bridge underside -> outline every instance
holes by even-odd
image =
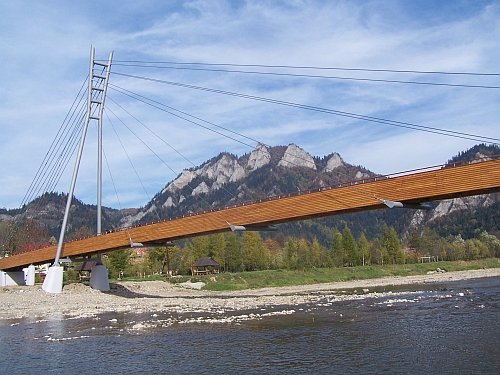
[[[144,244],[175,240],[230,230],[229,225],[263,226],[301,220],[381,208],[385,207],[379,199],[411,203],[416,203],[496,192],[500,191],[500,159],[486,161],[416,173],[390,178],[385,177],[340,187],[326,188],[311,192],[274,198],[213,211],[199,213],[146,225],[129,228],[84,239],[65,243],[62,256],[67,257],[82,256],[105,252],[130,246],[130,241]],[[0,259],[0,270],[10,270],[19,269],[31,264],[39,264],[51,262],[54,258],[56,250],[55,245],[44,248]]]

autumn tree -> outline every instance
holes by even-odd
[[[282,246],[280,246],[279,242],[273,239],[266,239],[264,242],[265,247],[267,248],[270,256],[269,261],[269,265],[271,269],[280,269],[286,267],[285,256]]]
[[[297,268],[301,270],[306,269],[308,269],[312,267],[312,265],[309,252],[309,246],[306,239],[302,238],[297,241]]]
[[[209,256],[210,249],[209,236],[197,236],[199,237],[194,237],[188,244],[187,246],[191,251],[192,256],[194,261],[195,260],[204,256]]]
[[[476,259],[485,258],[491,256],[490,250],[486,244],[477,239],[469,239],[465,241],[465,258],[468,260],[472,260]]]
[[[404,255],[400,241],[398,236],[394,228],[384,225],[381,236],[379,240],[380,246],[382,251],[386,253],[388,258],[388,263],[396,264],[397,263],[404,263]]]
[[[380,238],[376,239],[378,240],[372,242],[371,246],[369,247],[370,257],[371,261],[372,259],[372,263],[379,264],[383,265],[388,263],[388,254],[386,248],[384,247]]]
[[[420,254],[423,255],[442,256],[442,252],[440,250],[440,243],[441,237],[434,231],[430,229],[425,227],[422,231],[420,235],[419,247],[418,248]]]
[[[90,228],[86,226],[81,227],[69,234],[68,235],[65,239],[66,240],[70,241],[83,239],[89,237],[93,236],[96,234]]]
[[[249,231],[243,233],[243,262],[244,266],[247,271],[255,270],[259,270],[266,269],[268,264],[268,259],[267,252],[260,235],[258,232]]]
[[[221,265],[224,265],[226,241],[223,233],[219,233],[217,234],[213,234],[208,236],[208,256],[213,258],[217,262]]]
[[[338,230],[334,230],[333,234],[332,249],[331,256],[332,254],[332,261],[333,265],[337,267],[344,266],[345,260],[345,253],[343,247],[342,235]]]
[[[225,243],[224,260],[222,264],[224,265],[224,269],[229,272],[238,272],[243,270],[243,266],[240,242],[239,233],[231,232],[225,234]]]
[[[284,250],[286,261],[286,267],[289,269],[297,269],[298,265],[298,252],[297,247],[298,247],[297,243],[294,239],[290,238],[288,238],[285,243],[284,246]]]
[[[319,242],[315,236],[310,246],[310,262],[313,267],[325,267],[327,266],[324,262],[325,257],[323,256],[324,250],[320,243]]]
[[[343,251],[345,255],[345,259],[349,266],[355,266],[359,264],[359,259],[357,245],[351,232],[349,228],[346,226],[343,231],[342,236],[342,245]]]
[[[451,260],[460,260],[465,259],[465,242],[462,237],[459,235],[455,237],[453,237],[451,244]]]
[[[370,264],[370,260],[369,243],[364,233],[362,232],[358,240],[358,250],[362,260],[362,265]]]
[[[209,256],[209,236],[198,236],[188,241],[184,247],[182,254],[182,260],[181,269],[183,273],[187,273],[191,268],[193,262],[201,257]]]
[[[490,252],[490,256],[500,257],[500,241],[495,235],[487,234],[489,233],[485,231],[481,231],[476,235],[477,239],[484,243],[489,248]]]
[[[124,275],[127,275],[130,267],[131,253],[131,249],[125,249],[121,250],[117,250],[107,253],[106,265],[108,269],[111,278],[117,278],[122,271]]]
[[[16,251],[30,251],[45,246],[49,243],[49,237],[46,227],[32,219],[25,219],[17,224],[17,228],[13,234],[15,238],[13,238],[15,250]]]
[[[147,252],[146,259],[147,264],[151,270],[155,273],[163,274],[165,273],[170,274],[174,271],[180,268],[180,263],[178,254],[180,253],[180,249],[176,246],[165,246],[161,247],[155,247],[149,248]]]
[[[14,247],[15,233],[15,227],[13,223],[9,221],[0,222],[0,256],[11,253]]]

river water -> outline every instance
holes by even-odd
[[[0,322],[0,374],[72,374],[79,373],[114,374],[157,374],[161,373],[190,374],[381,374],[500,374],[500,278],[488,278],[440,284],[400,287],[381,297],[338,301],[326,296],[313,304],[272,307],[220,316],[197,313],[178,315],[152,312],[148,314],[112,313],[94,317],[71,319],[59,317],[39,321],[15,320]]]

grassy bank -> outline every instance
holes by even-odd
[[[388,265],[380,265],[339,268],[320,268],[301,271],[295,270],[273,270],[233,273],[225,273],[217,275],[197,277],[191,281],[202,281],[206,283],[204,290],[223,291],[289,286],[366,279],[390,276],[405,276],[425,274],[438,268],[448,271],[454,271],[490,268],[500,268],[500,259],[495,258],[470,261],[449,261],[418,264]]]

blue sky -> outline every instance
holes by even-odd
[[[105,59],[113,49],[115,61],[127,60],[253,64],[433,71],[497,73],[500,59],[500,3],[495,1],[126,1],[25,1],[3,0],[0,4],[0,38],[2,79],[0,83],[0,207],[14,208],[18,206],[87,74],[90,46],[94,44],[98,58]],[[318,157],[337,151],[349,163],[363,165],[377,173],[388,173],[442,163],[458,152],[472,146],[477,142],[424,133],[329,115],[132,79],[113,74],[111,82],[196,116],[247,135],[271,145],[297,144]],[[499,90],[398,84],[164,69],[150,69],[113,66],[113,71],[293,102],[498,138]],[[137,207],[143,205],[181,170],[192,165],[149,133],[116,105],[115,101],[165,139],[194,164],[199,164],[222,151],[240,155],[249,152],[250,148],[143,105],[111,90],[108,106],[168,163],[168,168],[124,128],[117,119],[113,122],[146,188],[145,194],[109,124],[105,125],[105,150],[123,207]],[[500,86],[499,76],[482,77],[426,76],[414,74],[306,71],[307,73],[375,79],[436,81],[463,84]],[[95,130],[91,127],[76,191],[76,196],[88,203],[95,201]],[[104,205],[119,206],[107,171],[105,171]],[[57,190],[67,191],[70,171],[69,167]]]

